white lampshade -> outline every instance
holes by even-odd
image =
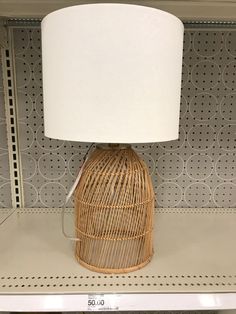
[[[179,19],[168,13],[153,8],[135,5],[102,3],[74,6],[56,11],[45,17],[42,22],[42,46],[45,135],[52,138],[76,141],[111,143],[138,143],[166,141],[178,138],[182,59],[183,33],[183,24]]]

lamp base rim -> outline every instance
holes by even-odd
[[[92,271],[100,273],[109,274],[118,274],[127,273],[139,270],[140,269],[147,265],[151,260],[153,256],[154,252],[152,252],[152,253],[148,258],[148,259],[141,263],[137,265],[125,268],[118,268],[120,269],[114,268],[100,268],[89,264],[85,262],[79,258],[78,254],[75,254],[75,256],[80,265]]]

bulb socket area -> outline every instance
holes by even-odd
[[[96,148],[100,149],[109,150],[122,150],[131,148],[131,145],[130,144],[126,144],[112,143],[105,144],[101,143],[102,144],[98,144],[97,143]]]

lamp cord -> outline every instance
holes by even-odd
[[[0,223],[0,227],[1,226],[16,212],[18,208],[15,208],[12,212],[5,217]]]
[[[75,181],[66,197],[65,201],[62,207],[61,218],[62,228],[62,232],[65,238],[66,238],[73,241],[82,241],[78,238],[74,237],[68,235],[65,230],[65,216],[66,206],[71,197],[79,182],[85,165],[91,152],[92,146],[93,148],[94,143],[92,143],[88,149],[83,159],[83,162],[78,174]]]
[[[66,206],[70,198],[67,197],[63,205],[62,212],[62,230],[63,234],[67,237],[64,229],[64,217]],[[79,174],[81,173],[86,162],[88,158],[88,154],[90,153],[92,146],[93,148],[94,143],[92,143],[89,147],[83,159],[83,161]],[[16,211],[20,208],[15,208],[13,211],[4,218],[2,219],[4,220],[0,221],[0,228]],[[77,241],[79,240],[78,238]]]

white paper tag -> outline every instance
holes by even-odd
[[[88,297],[88,302],[87,307],[88,311],[115,311],[119,310],[119,305],[118,303],[119,295],[113,294],[105,295],[107,294],[89,294]]]
[[[67,203],[72,195],[78,184],[80,180],[82,173],[83,170],[85,165],[88,158],[89,157],[87,157],[84,162],[76,178],[76,179],[71,188],[69,191],[69,192],[66,198],[66,203]]]

